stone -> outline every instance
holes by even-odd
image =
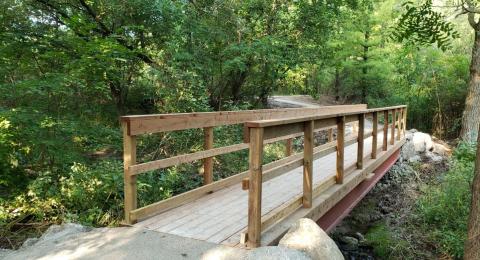
[[[418,153],[423,153],[427,151],[428,151],[432,152],[434,148],[434,144],[430,135],[420,132],[416,132],[413,134],[413,138],[412,140],[415,147],[415,151]]]
[[[356,250],[358,247],[359,243],[358,239],[349,236],[345,236],[341,238],[341,242],[345,245],[343,247],[345,250],[352,251]]]
[[[365,241],[365,239],[364,235],[359,232],[356,232],[355,235],[355,237],[359,240],[357,241],[361,242]]]
[[[269,246],[265,247],[261,247],[251,250],[247,253],[246,260],[255,260],[259,259],[266,260],[312,260],[312,258],[308,256],[305,252],[285,247],[275,246]],[[329,259],[328,257],[323,259]]]
[[[305,218],[301,218],[294,223],[279,243],[279,247],[284,247],[298,250],[303,252],[312,259],[317,260],[323,259],[338,260],[343,260],[344,258],[341,252],[335,243],[315,222],[310,219]]]

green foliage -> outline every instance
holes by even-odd
[[[447,172],[439,185],[427,187],[424,192],[418,203],[418,212],[420,220],[424,222],[421,225],[434,241],[438,243],[440,251],[455,258],[460,259],[463,257],[464,242],[466,238],[467,228],[467,221],[470,208],[471,194],[471,182],[473,177],[475,153],[475,145],[471,144],[463,143],[459,145],[454,154],[451,169]]]
[[[397,237],[393,231],[384,223],[380,222],[368,230],[365,238],[366,238],[368,244],[373,247],[374,254],[381,259],[405,259],[401,257],[404,252],[408,252],[409,248],[408,242]]]
[[[432,0],[427,0],[417,6],[412,1],[408,1],[403,4],[405,11],[402,15],[399,21],[396,29],[393,33],[393,38],[401,42],[401,41],[406,40],[414,44],[429,45],[436,43],[440,49],[445,50],[451,47],[451,39],[460,37],[459,33],[454,28],[452,24],[448,21],[444,15],[434,10],[432,4]]]

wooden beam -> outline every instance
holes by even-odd
[[[374,112],[373,114],[372,121],[372,148],[371,157],[372,159],[376,159],[378,146],[378,112]]]
[[[383,143],[382,145],[383,151],[387,151],[388,145],[388,135],[389,117],[389,112],[390,111],[386,110],[384,111],[383,112],[384,117],[383,134]]]
[[[128,123],[128,135],[137,135],[149,133],[164,132],[197,128],[211,127],[235,124],[240,124],[249,121],[274,119],[303,116],[309,114],[324,115],[342,112],[351,112],[363,110],[367,108],[365,104],[358,105],[345,105],[327,106],[316,108],[299,108],[277,109],[265,109],[255,110],[233,111],[209,112],[187,113],[165,114],[122,116],[120,120]]]
[[[288,138],[285,142],[285,156],[287,157],[292,155],[293,153],[293,138]]]
[[[404,109],[403,118],[403,132],[404,136],[406,135],[407,127],[407,114],[408,110],[406,106]]]
[[[204,170],[203,177],[204,185],[209,184],[213,182],[213,157],[206,157],[208,158],[204,158],[203,165]],[[208,150],[213,149],[213,127],[208,127],[204,128],[204,150]]]
[[[341,117],[337,117],[337,137],[336,170],[336,182],[337,184],[341,184],[343,183],[344,171],[344,152],[345,146],[344,142],[345,134],[345,117],[343,116],[339,116]]]
[[[359,114],[358,117],[358,132],[357,159],[357,164],[356,162],[357,169],[361,169],[363,168],[364,146],[364,141],[365,121],[365,115],[363,114]]]
[[[128,224],[132,224],[136,222],[136,220],[131,218],[130,213],[133,209],[134,211],[137,207],[137,195],[136,180],[136,176],[131,174],[130,167],[136,163],[136,136],[128,136],[127,131],[128,126],[126,122],[122,122],[123,134],[123,145],[124,175],[124,206],[125,222]]]
[[[304,125],[304,147],[303,170],[303,207],[307,208],[311,207],[312,199],[312,191],[313,169],[313,159],[314,137],[313,135],[314,131],[314,121],[307,121]]]
[[[257,247],[260,245],[261,235],[261,217],[262,183],[263,141],[263,128],[250,128],[250,142],[249,165],[250,172],[249,173],[249,177],[250,181],[249,186],[248,209],[248,213],[247,246],[251,248]]]
[[[334,138],[333,133],[333,128],[329,128],[328,131],[328,142],[332,142]]]
[[[402,109],[398,109],[397,122],[396,120],[397,128],[397,132],[396,139],[398,142],[401,138],[402,130],[401,131],[402,127],[402,122],[401,124],[403,116],[402,113],[403,110]]]
[[[395,135],[396,119],[396,111],[394,108],[392,111],[391,109],[392,117],[392,121],[391,128],[390,132],[391,130],[390,144],[393,145],[395,141]]]

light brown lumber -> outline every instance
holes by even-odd
[[[396,111],[394,108],[392,111],[391,109],[392,117],[391,132],[390,141],[390,145],[393,145],[395,142],[395,135],[396,119]]]
[[[213,157],[208,157],[204,159],[203,165],[204,171],[203,175],[204,179],[204,185],[209,184],[213,182]],[[204,150],[208,150],[213,149],[213,127],[208,127],[204,128]]]
[[[358,114],[358,134],[357,153],[357,169],[362,169],[363,167],[364,141],[365,121],[365,116],[364,114],[360,114],[359,116]]]
[[[292,155],[293,153],[293,138],[290,138],[285,141],[285,156],[287,156],[287,157]]]
[[[388,145],[388,135],[389,117],[389,112],[390,111],[386,110],[382,113],[384,113],[384,117],[383,134],[383,141],[382,148],[383,151],[387,151]]]
[[[332,142],[334,138],[333,135],[333,128],[329,128],[328,131],[328,142]]]
[[[406,106],[404,109],[403,118],[403,136],[407,135],[406,134],[407,126],[407,114],[408,110]]]
[[[233,111],[209,112],[187,113],[165,114],[141,115],[125,116],[121,117],[121,121],[126,122],[128,126],[127,133],[131,136],[149,133],[164,132],[197,128],[211,127],[235,124],[240,124],[248,121],[303,116],[307,114],[329,114],[339,112],[351,112],[367,109],[364,103],[359,105],[347,105],[327,106],[316,108],[300,108],[278,109],[265,109],[255,110]]]
[[[401,130],[401,122],[403,117],[402,112],[403,110],[402,109],[398,109],[398,113],[397,120],[396,125],[397,123],[397,132],[396,139],[398,142],[401,138],[402,131]]]
[[[378,112],[374,112],[373,115],[372,119],[373,123],[372,128],[372,148],[371,157],[372,159],[376,159],[378,147]]]
[[[125,220],[126,224],[132,224],[136,222],[136,218],[131,218],[130,213],[131,211],[136,209],[137,205],[137,195],[136,180],[136,176],[131,174],[130,166],[136,164],[136,136],[127,136],[127,125],[124,121],[122,124],[123,132],[123,145],[124,153],[123,157],[124,163],[124,208]]]
[[[307,208],[311,207],[312,197],[313,159],[314,137],[313,135],[314,131],[314,121],[308,121],[304,123],[304,147],[303,170],[303,207]]]
[[[250,181],[249,185],[248,212],[247,245],[251,248],[257,247],[260,245],[261,233],[261,211],[262,189],[263,141],[263,128],[250,128],[250,142],[249,165],[249,177]]]
[[[309,218],[315,220],[317,220],[327,212],[346,195],[389,157],[403,145],[405,141],[403,138],[400,142],[398,142],[387,151],[383,151],[378,154],[378,160],[368,160],[365,165],[365,168],[361,170],[357,169],[346,177],[344,185],[332,185],[313,201],[312,208],[300,208],[278,222],[262,234],[261,246],[267,246],[276,244],[280,238],[284,235],[294,222],[300,218]]]
[[[337,118],[337,137],[336,168],[336,182],[337,184],[341,184],[343,183],[344,171],[344,154],[345,146],[344,142],[345,136],[345,116],[341,116]]]

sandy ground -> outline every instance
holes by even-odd
[[[293,95],[291,96],[273,96],[268,99],[268,104],[270,108],[291,108],[310,107],[314,107],[332,105],[340,105],[335,102],[334,97],[326,96],[322,97],[318,100],[311,97],[307,95]]]
[[[85,228],[77,224],[68,224],[60,226],[53,226],[37,241],[16,251],[5,251],[0,253],[0,259],[9,260],[40,259],[56,260],[57,259],[113,259],[117,260],[124,259],[202,259],[202,255],[207,255],[209,260],[218,258],[227,259],[241,259],[245,254],[245,250],[221,246],[215,244],[197,240],[178,237],[173,235],[150,231],[131,227],[109,228],[100,228],[85,232]]]

